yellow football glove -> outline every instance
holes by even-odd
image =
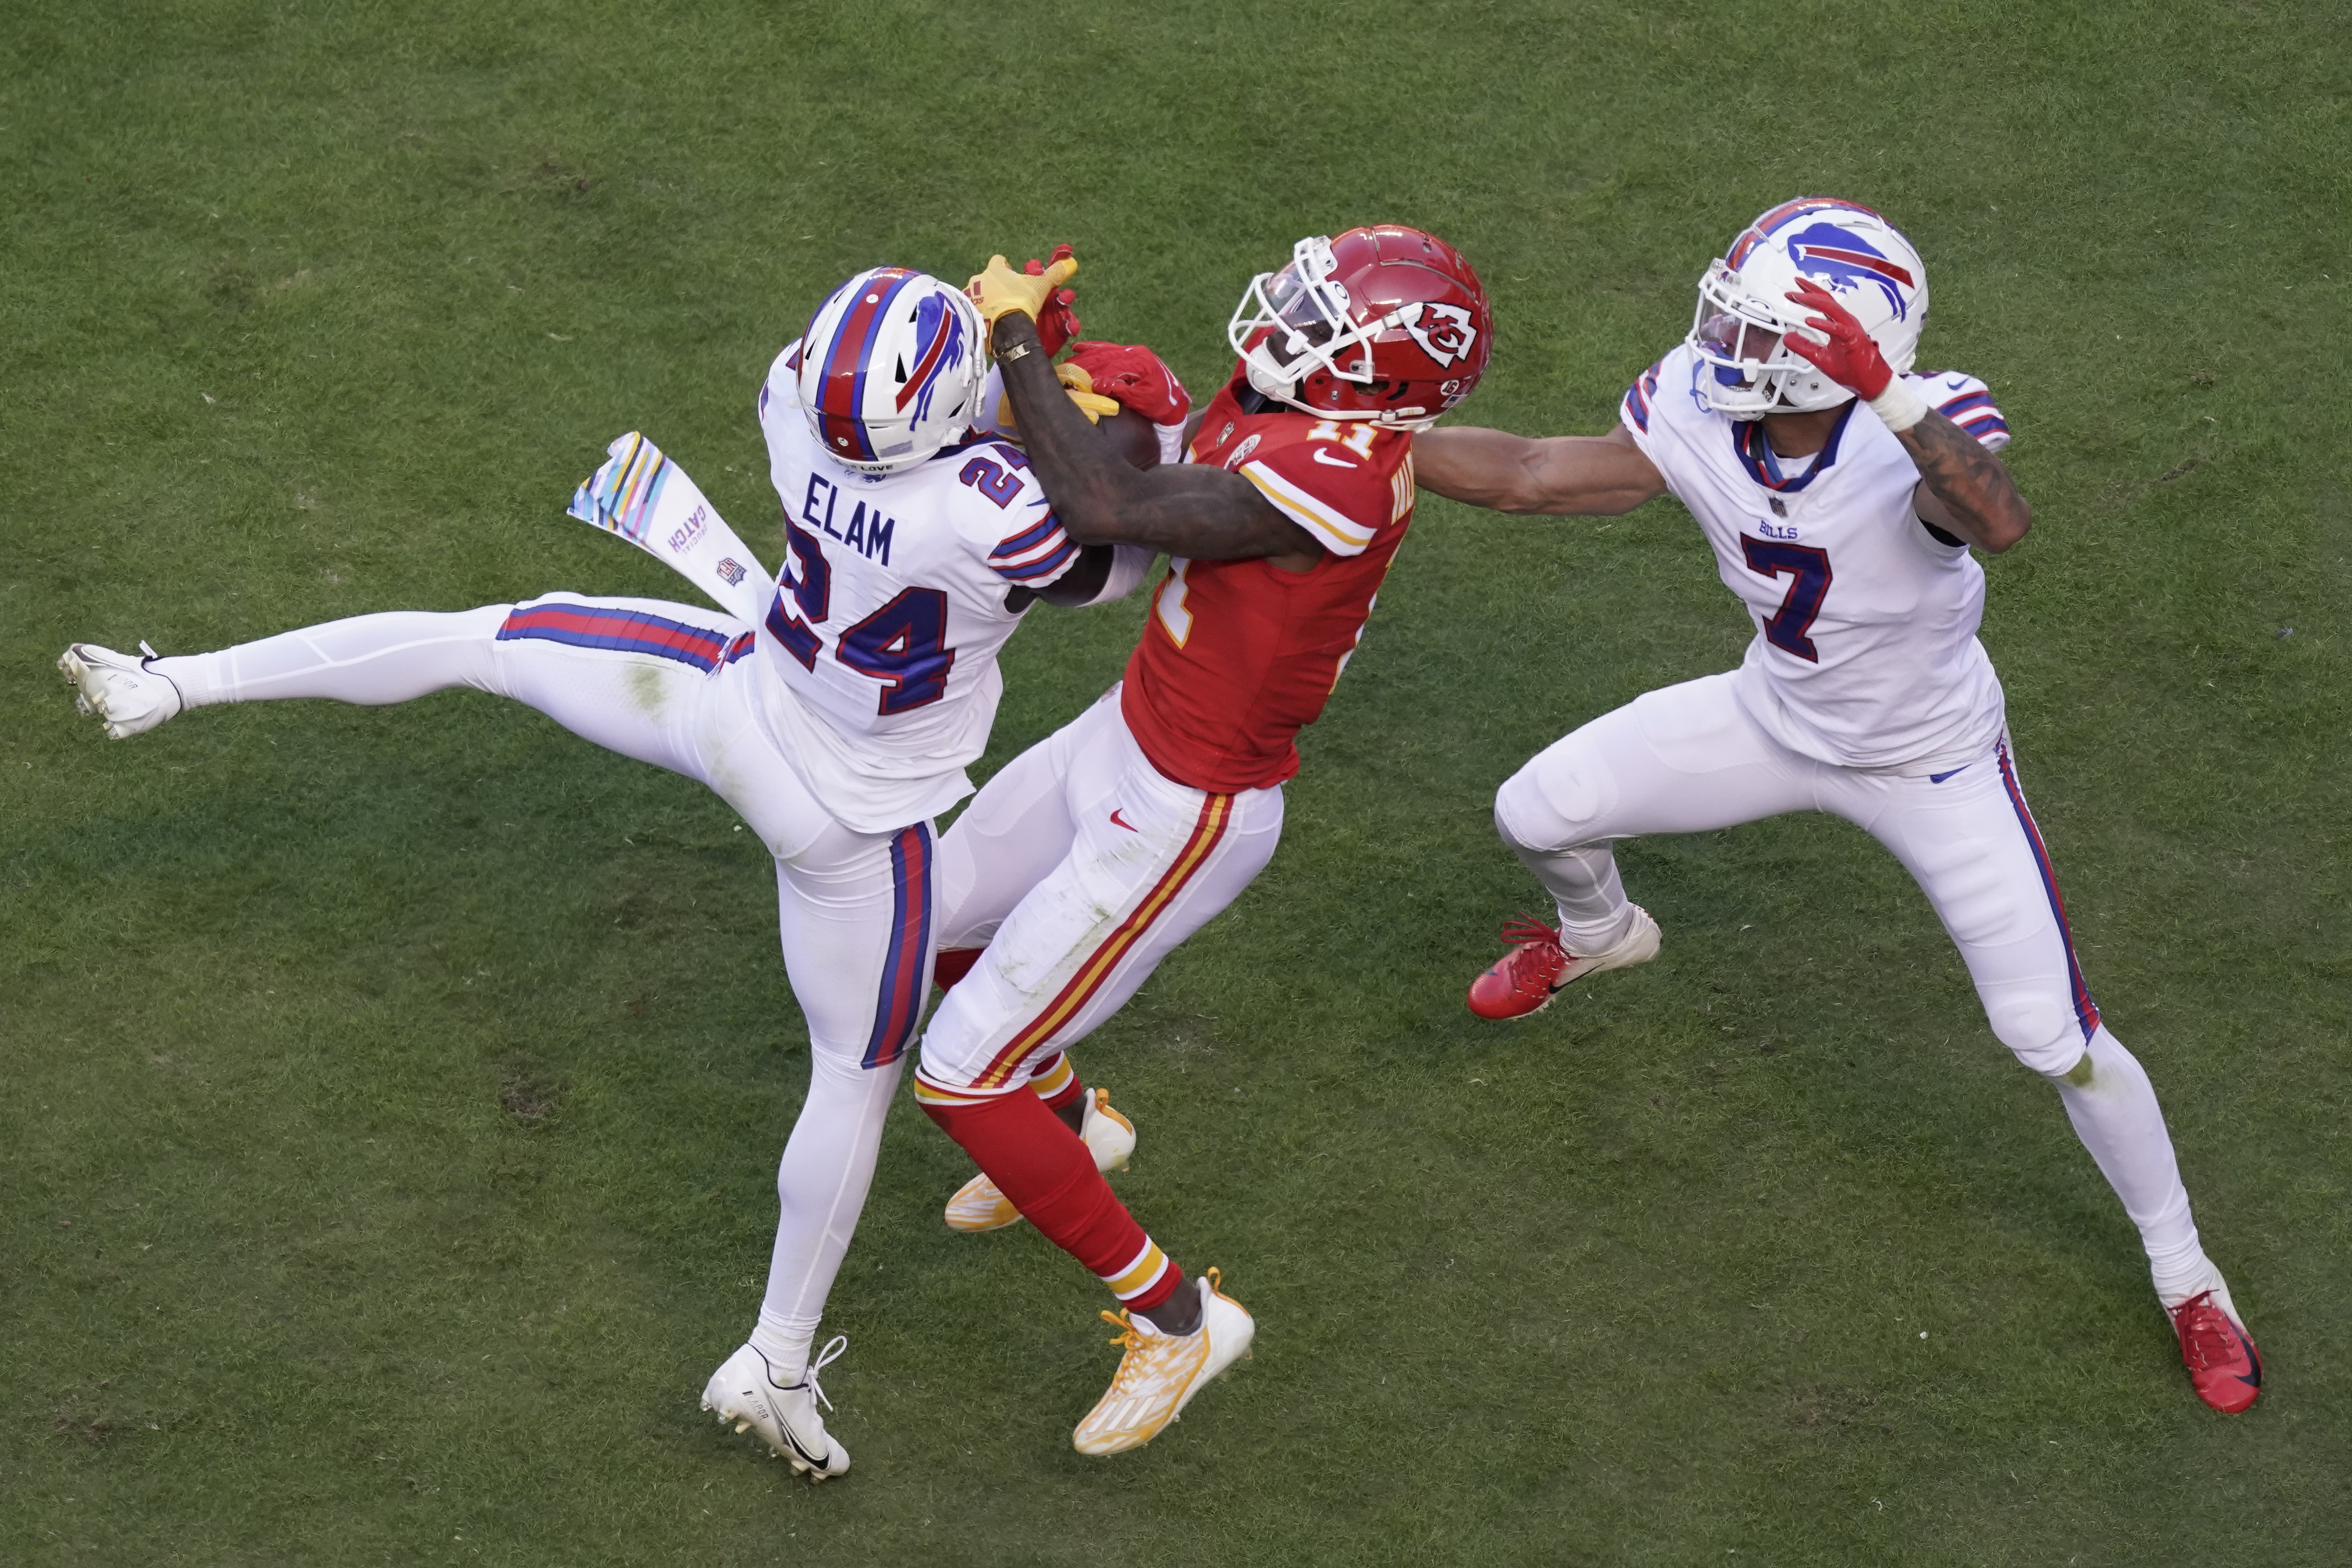
[[[1098,424],[1101,418],[1118,414],[1123,405],[1114,399],[1094,393],[1091,374],[1080,366],[1066,363],[1055,366],[1055,374],[1073,403],[1092,423]]]
[[[1055,366],[1055,373],[1071,401],[1091,424],[1098,424],[1101,418],[1117,414],[1124,406],[1113,399],[1093,393],[1091,375],[1080,366],[1066,363]],[[998,426],[1006,431],[1017,434],[1018,427],[1009,397],[1001,397],[997,416]]]
[[[1075,256],[1055,261],[1037,275],[1015,270],[1003,255],[992,256],[986,269],[971,279],[966,290],[983,317],[984,325],[992,331],[996,321],[1007,312],[1017,311],[1034,320],[1055,293],[1079,269]]]

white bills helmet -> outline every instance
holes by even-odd
[[[1824,288],[1860,321],[1896,374],[1911,368],[1929,303],[1923,263],[1908,240],[1880,215],[1857,204],[1828,197],[1801,197],[1769,209],[1744,229],[1726,256],[1715,261],[1699,285],[1697,307],[1686,343],[1713,371],[1698,376],[1696,394],[1707,407],[1738,420],[1753,420],[1768,413],[1814,411],[1836,406],[1854,395],[1786,347],[1782,340],[1794,330],[1818,341],[1819,335],[1802,325],[1811,311],[1785,297],[1801,279]]]
[[[983,332],[977,310],[962,291],[909,268],[884,267],[860,273],[845,282],[818,307],[802,340],[796,386],[809,426],[830,457],[855,471],[879,475],[918,464],[965,434],[977,416],[983,370],[979,351]]]

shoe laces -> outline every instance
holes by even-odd
[[[1125,1352],[1104,1398],[1107,1404],[1120,1399],[1148,1399],[1163,1391],[1170,1366],[1161,1347],[1172,1347],[1192,1337],[1163,1333],[1146,1336],[1130,1319],[1125,1309],[1116,1314],[1105,1310],[1100,1316],[1123,1331],[1108,1342],[1122,1348]]]
[[[834,1409],[833,1404],[824,1392],[818,1380],[818,1373],[840,1356],[845,1351],[847,1340],[845,1335],[835,1335],[808,1365],[798,1386],[804,1384],[829,1413]]]
[[[2171,1311],[2186,1358],[2196,1370],[2209,1370],[2226,1365],[2239,1358],[2235,1327],[2225,1311],[2214,1303],[2210,1290],[2189,1298]]]
[[[1539,960],[1555,952],[1564,958],[1570,957],[1555,928],[1522,912],[1502,929],[1499,939],[1513,949],[1507,961],[1514,983],[1520,981],[1522,965],[1531,960]]]

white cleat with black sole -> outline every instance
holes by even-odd
[[[851,1463],[845,1448],[828,1435],[816,1407],[833,1408],[817,1382],[817,1373],[845,1350],[846,1336],[836,1336],[811,1363],[798,1383],[779,1384],[766,1357],[751,1343],[743,1344],[711,1377],[703,1393],[702,1408],[715,1413],[722,1424],[732,1423],[735,1432],[755,1431],[772,1452],[817,1482],[847,1472]]]
[[[58,668],[77,689],[76,710],[101,720],[110,739],[121,740],[152,730],[182,711],[184,705],[180,692],[169,679],[146,668],[157,656],[144,641],[139,644],[142,657],[126,655],[91,644],[71,644],[58,662]]]

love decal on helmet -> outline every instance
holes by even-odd
[[[880,475],[919,463],[968,429],[976,408],[982,376],[980,317],[962,292],[912,268],[884,266],[853,277],[819,306],[802,341],[795,384],[812,431],[833,459],[861,474]]]

